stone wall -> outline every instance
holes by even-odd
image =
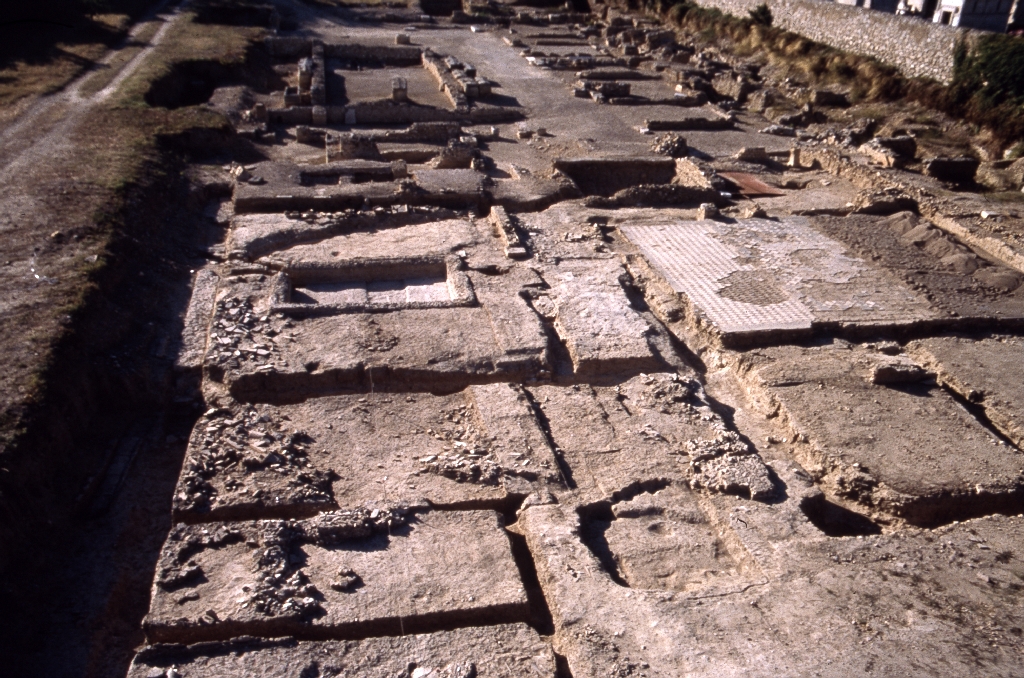
[[[468,111],[468,99],[466,95],[461,89],[458,82],[452,74],[443,60],[437,55],[427,49],[422,56],[422,65],[438,82],[441,88],[457,111]]]
[[[699,5],[716,8],[737,16],[746,17],[749,10],[765,1],[772,11],[775,26],[797,33],[815,41],[849,52],[870,56],[896,67],[906,76],[931,78],[946,84],[952,79],[955,47],[959,40],[972,40],[976,32],[920,20],[821,0],[695,0]]]
[[[326,55],[329,57],[361,62],[381,63],[392,66],[410,66],[419,65],[421,60],[421,49],[413,46],[391,46],[348,44],[331,44],[326,46]]]
[[[381,63],[393,66],[417,66],[421,60],[421,49],[413,46],[393,46],[350,44],[325,44],[323,48],[325,57],[361,62]],[[271,55],[280,58],[298,58],[312,55],[315,41],[308,38],[288,36],[272,36],[263,40],[267,50]]]
[[[268,36],[264,41],[265,47],[270,54],[276,57],[283,58],[294,58],[310,56],[312,48],[312,40],[308,38],[289,36]]]

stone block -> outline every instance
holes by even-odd
[[[874,139],[858,148],[858,152],[868,156],[871,162],[880,166],[888,168],[901,166],[903,159],[891,150],[880,145]]]
[[[844,93],[825,90],[814,90],[811,95],[809,103],[815,106],[840,107],[846,107],[850,105],[847,95]]]
[[[446,147],[442,149],[429,165],[436,169],[469,169],[472,165],[472,161],[477,157],[478,153],[475,147],[459,140],[451,140]]]
[[[768,163],[770,159],[764,147],[744,147],[732,157],[736,160],[755,163]]]
[[[866,190],[859,193],[853,202],[853,213],[857,214],[878,215],[889,215],[907,211],[916,211],[918,207],[917,201],[906,193],[896,188],[888,188],[879,190]]]
[[[174,367],[180,371],[197,371],[201,369],[203,358],[206,352],[210,319],[212,318],[219,278],[215,271],[205,267],[197,273],[192,289],[192,293],[186,314],[182,334],[182,342]]]
[[[574,372],[581,376],[620,371],[655,369],[661,362],[652,352],[646,338],[653,328],[632,308],[619,280],[626,275],[621,265],[608,263],[599,267],[564,265],[543,274],[551,285],[555,306],[554,328],[566,345],[572,360]]]
[[[491,208],[491,220],[495,226],[504,245],[505,253],[508,258],[519,259],[526,258],[528,254],[512,221],[505,208],[499,205],[496,205]]]
[[[678,120],[645,120],[644,127],[652,131],[699,131],[733,129],[734,121],[726,117],[716,118],[692,117]]]
[[[876,137],[859,147],[858,151],[867,155],[876,164],[886,167],[901,167],[913,158],[916,152],[916,141],[911,137],[905,136],[897,137]]]
[[[371,137],[366,135],[353,133],[330,134],[325,140],[326,144],[326,159],[328,163],[344,160],[358,159],[377,160],[381,158],[381,154],[377,145]]]
[[[323,126],[328,123],[327,108],[322,105],[314,105],[311,112],[312,116],[312,123],[315,125]]]
[[[689,154],[689,148],[686,139],[676,134],[668,134],[663,137],[659,137],[652,146],[651,150],[657,153],[665,155],[675,158],[686,158]]]
[[[903,135],[892,137],[875,137],[873,140],[879,145],[890,150],[899,156],[907,158],[912,158],[916,155],[917,147],[916,141],[912,136]]]
[[[326,106],[326,90],[324,84],[314,84],[310,90],[310,104],[315,107],[322,107]]]
[[[605,97],[630,97],[631,85],[627,82],[581,80],[577,83],[577,87],[591,93],[598,93]]]
[[[466,678],[477,675],[491,678],[556,677],[556,662],[550,645],[527,625],[519,623],[460,629],[394,637],[371,638],[355,641],[298,641],[292,638],[259,639],[245,638],[187,647],[152,646],[143,648],[136,656],[128,672],[128,678],[150,678],[158,673],[163,678],[173,671],[180,676],[217,676],[221,678],[269,678],[283,671],[294,671],[300,676],[360,675],[415,676],[419,678]]]
[[[979,340],[949,336],[924,339],[911,343],[908,348],[912,355],[937,374],[940,382],[983,410],[989,422],[1017,447],[1024,447],[1024,378],[1024,344],[1019,337],[999,336]]]
[[[712,203],[703,203],[698,207],[697,214],[697,220],[713,220],[720,217],[720,212],[717,206]]]
[[[172,529],[160,555],[150,609],[142,625],[150,642],[181,643],[221,640],[238,635],[353,638],[421,632],[446,626],[524,621],[528,612],[527,600],[500,516],[492,511],[422,512],[384,506],[321,514],[304,521],[257,521],[212,527],[180,524]]]
[[[762,113],[768,108],[777,104],[780,98],[780,96],[777,91],[770,89],[761,89],[750,94],[747,98],[747,108],[754,112]]]
[[[314,64],[312,59],[308,58],[302,58],[298,64],[298,71],[299,89],[302,91],[309,91],[312,82],[314,71]]]
[[[774,124],[759,130],[759,133],[786,137],[796,137],[796,131],[793,127],[779,124]]]
[[[406,78],[396,77],[392,79],[392,100],[396,102],[404,102],[408,101],[408,86]]]
[[[748,387],[758,390],[760,402],[776,405],[798,443],[793,450],[798,461],[833,495],[859,503],[867,509],[923,526],[941,524],[958,515],[1004,510],[1024,498],[1024,474],[1018,452],[1004,445],[942,389],[922,379],[928,375],[901,359],[864,348],[834,344],[815,348],[779,347],[744,356],[741,361]],[[887,386],[892,376],[900,376],[898,387]]]
[[[730,74],[721,74],[714,77],[712,81],[712,85],[716,93],[721,97],[732,99],[741,104],[745,102],[749,94],[757,89],[760,86],[743,76],[739,76]]]
[[[490,280],[485,276],[475,276],[474,281],[477,292],[490,320],[496,340],[504,355],[500,362],[508,363],[524,359],[537,360],[547,366],[548,341],[546,332],[540,317],[529,307],[522,295],[530,288],[539,287],[540,281],[534,276],[518,271],[507,274],[506,279]]]

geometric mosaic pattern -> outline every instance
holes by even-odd
[[[848,252],[844,246],[812,229],[804,217],[789,217],[778,220],[744,219],[731,224],[711,220],[679,221],[663,224],[637,223],[619,226],[623,234],[640,249],[649,262],[661,273],[677,293],[684,294],[724,334],[779,330],[811,329],[814,322],[836,322],[890,325],[935,317],[927,302],[888,274]]]

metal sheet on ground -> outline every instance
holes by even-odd
[[[740,172],[720,172],[719,175],[733,182],[738,186],[740,194],[747,197],[783,196],[785,192],[773,187],[758,179],[752,174]]]

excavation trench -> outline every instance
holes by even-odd
[[[5,473],[0,490],[4,583],[0,589],[0,613],[7,631],[0,642],[10,675],[66,674],[124,676],[133,648],[142,640],[140,623],[146,610],[157,555],[170,524],[169,506],[191,428],[203,407],[197,384],[173,370],[194,270],[205,263],[204,253],[223,237],[223,231],[202,213],[217,191],[189,184],[182,174],[185,158],[177,139],[166,139],[161,164],[148,167],[144,179],[126,189],[122,210],[108,217],[112,235],[103,266],[94,275],[93,286],[55,350],[55,357],[46,371],[44,395],[29,415],[26,432],[5,453]]]
[[[926,380],[893,341],[980,327],[1020,331],[1022,320],[908,314],[880,324],[833,319],[724,336],[590,210],[726,202],[709,181],[691,187],[682,177],[688,160],[645,154],[629,133],[630,154],[573,147],[571,133],[552,116],[521,126],[514,154],[495,129],[468,129],[517,121],[545,100],[512,60],[526,36],[483,21],[460,33],[461,49],[476,65],[433,54],[427,60],[457,111],[409,104],[413,67],[442,34],[427,15],[465,17],[452,2],[434,0],[405,16],[385,47],[309,38],[362,30],[343,8],[340,22],[252,47],[240,66],[207,59],[179,62],[151,87],[144,101],[171,110],[205,104],[232,121],[165,140],[161,159],[109,220],[117,235],[45,378],[48,389],[0,477],[0,647],[13,674],[123,676],[292,668],[307,677],[338,674],[331,661],[356,662],[400,676],[530,675],[508,662],[535,661],[547,675],[674,675],[722,658],[709,674],[778,654],[779,640],[763,630],[791,624],[805,636],[820,617],[857,636],[862,586],[871,610],[921,597],[872,589],[889,581],[889,563],[861,562],[849,588],[825,589],[793,568],[821,572],[819,548],[863,551],[929,528],[1024,507],[1018,486],[917,483],[914,459],[887,467],[897,445],[873,445],[875,430],[933,440],[919,421],[944,421],[1012,448],[980,407]],[[423,116],[464,123],[378,132],[373,158],[333,158],[325,128],[393,127]],[[662,40],[671,36],[616,17],[537,46],[583,48],[593,37]],[[277,25],[273,6],[213,2],[197,21]],[[760,288],[766,277],[737,275],[724,299],[759,307],[786,301]],[[646,120],[643,129],[747,134],[726,119]],[[928,404],[934,410],[874,428],[847,445],[840,429]],[[444,132],[436,151],[386,141]],[[1005,573],[991,563],[969,576],[995,591]],[[492,202],[521,215],[494,213],[495,230],[479,227]],[[371,71],[352,54],[391,54]],[[337,153],[367,149],[348,136]],[[773,226],[754,218],[744,237]]]

